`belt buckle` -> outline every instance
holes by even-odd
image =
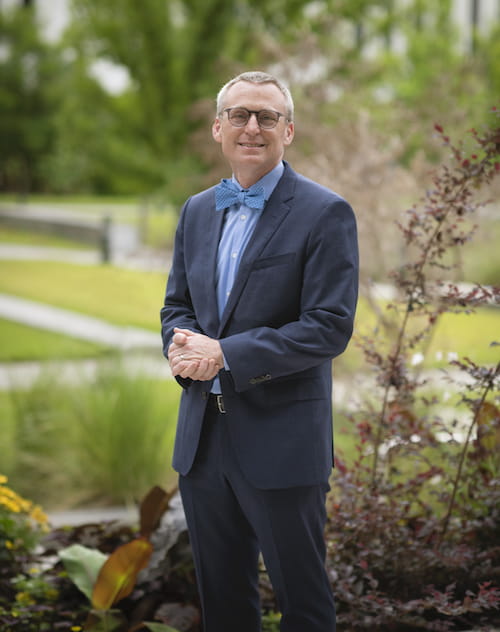
[[[226,413],[226,410],[224,406],[224,402],[222,394],[217,394],[215,395],[216,401],[216,405],[219,413],[224,414]]]

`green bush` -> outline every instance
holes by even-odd
[[[55,375],[45,374],[27,390],[16,390],[2,396],[0,403],[5,428],[0,439],[1,469],[8,475],[19,491],[50,507],[68,507],[90,502],[106,504],[121,504],[136,501],[154,484],[170,485],[174,476],[170,465],[180,389],[175,382],[155,380],[142,375],[129,375],[118,362],[100,369],[94,380],[83,379],[78,385],[59,385]]]

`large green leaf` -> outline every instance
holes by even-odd
[[[107,559],[106,555],[97,550],[88,548],[79,544],[75,544],[59,551],[59,555],[70,578],[81,591],[84,594],[91,600],[94,586],[100,571]]]

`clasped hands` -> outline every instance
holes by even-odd
[[[218,341],[200,333],[196,333],[186,329],[174,328],[174,334],[168,350],[168,358],[173,376],[178,376],[200,381],[207,381],[215,377],[224,364],[222,349]]]

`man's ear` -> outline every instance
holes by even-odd
[[[222,143],[221,132],[221,122],[219,118],[217,116],[214,121],[212,125],[212,135],[215,141],[220,143],[221,141]]]
[[[294,124],[293,122],[289,122],[286,129],[285,134],[284,141],[284,145],[287,146],[291,144],[293,140],[294,136]]]

